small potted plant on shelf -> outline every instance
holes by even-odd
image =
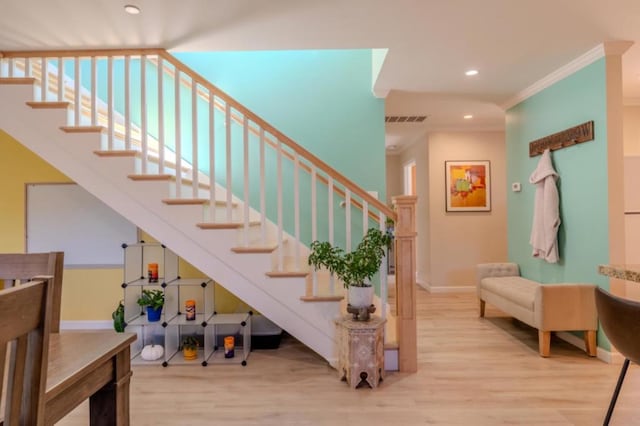
[[[137,302],[142,308],[146,307],[147,317],[148,322],[155,322],[159,321],[164,303],[164,294],[162,290],[156,289],[153,290],[143,289],[140,297],[138,298]]]
[[[308,258],[308,264],[312,266],[317,270],[323,267],[327,269],[331,274],[335,274],[343,283],[344,287],[348,289],[348,303],[355,308],[368,308],[373,302],[373,288],[370,281],[379,270],[386,249],[390,247],[392,238],[389,232],[384,232],[371,227],[353,252],[346,253],[340,247],[336,247],[327,242],[314,241],[311,245],[311,252]]]
[[[183,355],[185,360],[193,360],[197,359],[198,355],[198,349],[199,343],[197,337],[190,335],[188,335],[183,337],[181,344],[182,346]]]

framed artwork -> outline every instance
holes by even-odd
[[[490,161],[445,161],[446,205],[446,212],[464,212],[491,211],[491,194]]]

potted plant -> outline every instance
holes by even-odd
[[[153,290],[143,289],[140,297],[138,298],[137,302],[142,308],[146,307],[147,317],[148,322],[155,322],[159,321],[164,303],[164,294],[162,290],[156,289]]]
[[[198,353],[198,349],[199,343],[197,337],[190,335],[188,335],[183,337],[181,345],[182,345],[183,355],[185,360],[193,360],[197,359]]]
[[[331,274],[335,274],[343,283],[344,287],[348,289],[348,299],[351,306],[357,308],[367,308],[372,304],[373,296],[373,288],[370,281],[379,270],[386,249],[390,247],[392,240],[391,234],[371,227],[353,252],[346,253],[340,247],[336,247],[327,242],[314,241],[311,245],[311,252],[308,258],[308,264],[312,266],[317,270],[323,267],[329,270]]]

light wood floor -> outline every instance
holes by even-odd
[[[134,367],[131,397],[131,425],[322,425],[390,425],[395,426],[437,424],[470,425],[601,425],[620,367],[607,364],[557,339],[552,339],[551,358],[544,359],[538,356],[536,331],[507,317],[488,305],[486,319],[478,319],[475,294],[429,294],[421,290],[418,294],[418,325],[419,373],[411,375],[388,372],[387,377],[378,389],[350,389],[324,361],[293,339],[286,340],[278,351],[253,351],[246,366]],[[640,371],[638,366],[631,365],[611,425],[640,425]],[[65,425],[87,425],[88,409],[86,403],[58,424]]]

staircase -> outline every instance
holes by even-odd
[[[162,49],[143,50],[52,52],[5,52],[0,55],[0,127],[98,198],[273,321],[334,365],[337,357],[334,319],[344,312],[342,286],[324,273],[309,272],[306,262],[309,241],[318,239],[341,243],[348,251],[369,226],[384,228],[386,218],[396,219],[394,212],[174,58]],[[387,315],[385,269],[383,264],[378,312]],[[124,90],[124,103],[117,102],[117,90]]]

